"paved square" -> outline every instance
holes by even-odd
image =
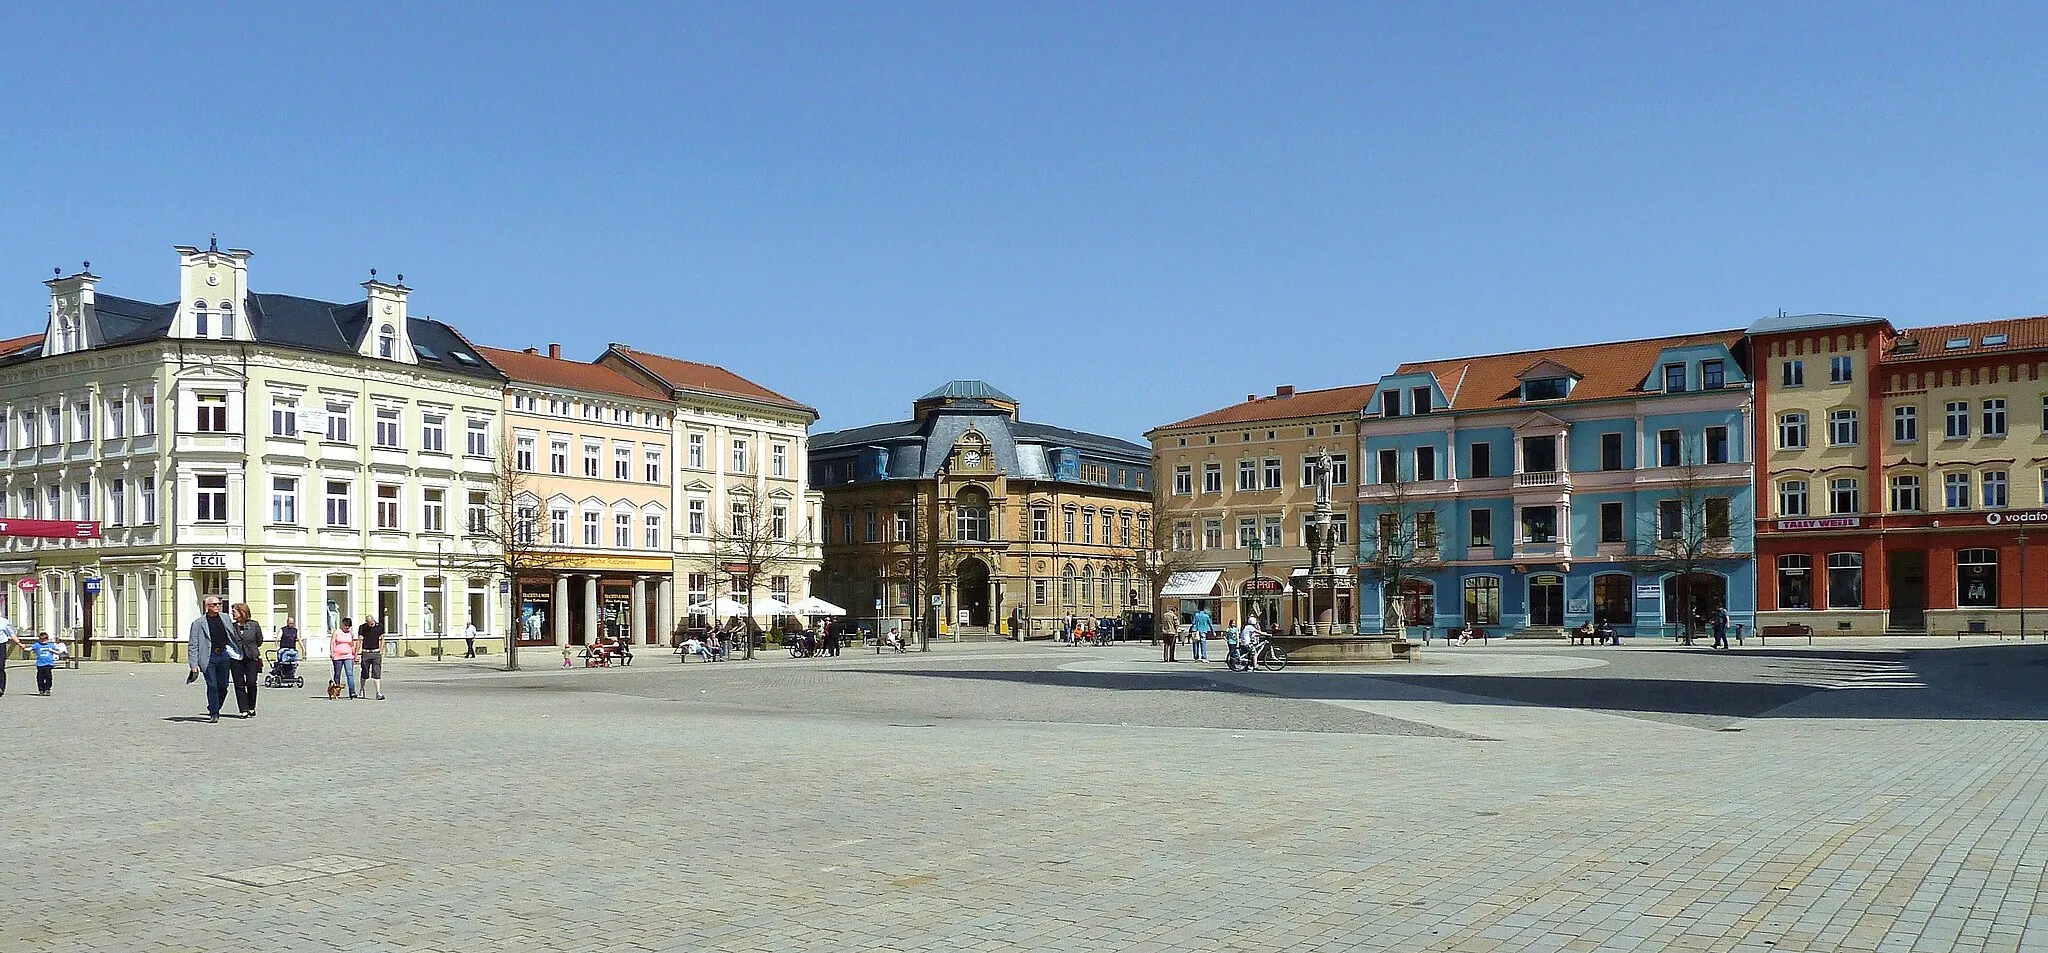
[[[1845,641],[1711,653],[1672,647],[1432,647],[1421,664],[1361,671],[1252,674],[1157,663],[1148,649],[941,645],[929,655],[698,665],[649,654],[630,669],[500,673],[458,662],[392,664],[389,701],[328,701],[311,691],[266,691],[260,719],[203,724],[201,694],[176,667],[108,664],[60,675],[54,698],[35,698],[17,660],[0,713],[8,744],[0,775],[12,814],[0,842],[10,896],[0,927],[2,951],[533,950],[1310,950],[2048,950],[2048,908],[2036,910],[2048,857],[2046,645]]]

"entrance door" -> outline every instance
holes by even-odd
[[[1889,624],[1894,627],[1923,630],[1925,622],[1926,582],[1926,555],[1924,551],[1901,550],[1888,553],[1888,590],[1890,610]]]
[[[957,573],[957,589],[955,605],[966,611],[969,627],[985,627],[989,625],[990,607],[989,584],[989,567],[978,559],[968,558],[960,563]]]
[[[1564,591],[1564,580],[1560,574],[1539,574],[1529,577],[1530,626],[1558,627],[1563,625]]]

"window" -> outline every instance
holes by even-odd
[[[1095,543],[1094,526],[1094,511],[1090,509],[1083,509],[1080,518],[1084,544],[1091,544]],[[1250,521],[1241,520],[1240,525]]]
[[[1268,516],[1263,518],[1262,533],[1262,545],[1269,548],[1275,548],[1283,546],[1283,518],[1279,516]]]
[[[39,499],[33,487],[25,487],[20,492],[21,503],[20,508],[21,517],[27,519],[36,519],[41,517]]]
[[[1983,508],[2001,508],[2008,505],[2008,475],[2006,471],[1986,471],[1981,476],[1981,488],[1980,501]]]
[[[0,407],[0,451],[8,450],[12,433],[8,410]]]
[[[325,525],[329,527],[344,528],[350,526],[350,484],[345,481],[326,481],[325,486]]]
[[[1799,387],[1804,385],[1803,360],[1788,360],[1781,365],[1781,384],[1786,387]]]
[[[1433,399],[1432,390],[1427,387],[1411,388],[1410,395],[1411,413],[1418,415],[1423,415],[1431,412]]]
[[[735,500],[731,506],[731,531],[735,537],[745,537],[751,533],[751,512],[749,503]],[[866,542],[878,542],[878,530],[876,517],[873,510],[869,508],[866,512]]]
[[[550,508],[549,518],[550,540],[552,545],[567,545],[569,532],[569,512],[567,508]]]
[[[107,434],[110,439],[118,439],[126,436],[127,424],[127,404],[125,400],[117,398],[108,402],[107,419]],[[6,431],[5,411],[0,411],[0,449],[5,449]]]
[[[1658,435],[1659,465],[1665,467],[1679,466],[1682,461],[1682,445],[1681,432],[1677,430],[1660,430]]]
[[[153,525],[156,521],[157,508],[156,503],[156,479],[154,475],[145,474],[138,479],[138,487],[140,510],[138,525]]]
[[[40,430],[36,413],[32,407],[21,415],[22,435],[22,443],[24,447],[33,447],[38,445],[40,441]]]
[[[1270,458],[1263,461],[1262,473],[1263,479],[1262,489],[1275,490],[1282,488],[1282,461],[1277,458]]]
[[[84,442],[92,440],[93,418],[92,409],[89,401],[80,401],[73,404],[73,411],[74,423],[72,437],[73,442]]]
[[[1127,547],[1132,545],[1131,537],[1132,521],[1132,514],[1126,511],[1120,514],[1118,545]]]
[[[1204,493],[1220,493],[1222,484],[1221,469],[1221,464],[1216,462],[1209,462],[1204,464]]]
[[[1475,625],[1498,625],[1500,621],[1500,581],[1497,576],[1468,577],[1463,584],[1464,619],[1467,623]]]
[[[1891,507],[1894,512],[1914,512],[1922,509],[1922,492],[1921,481],[1918,476],[1908,475],[1891,477]]]
[[[664,482],[663,457],[661,448],[653,446],[642,446],[643,469],[646,482],[657,484]]]
[[[1808,515],[1808,486],[1805,480],[1794,480],[1781,481],[1778,488],[1778,514],[1784,517],[1802,517]]]
[[[1491,456],[1491,443],[1481,442],[1472,444],[1469,449],[1470,463],[1470,478],[1486,478],[1492,476]]]
[[[632,450],[629,444],[614,444],[613,448],[614,460],[614,479],[623,481],[630,479],[632,456]]]
[[[345,444],[352,443],[351,420],[351,405],[347,403],[330,401],[325,405],[325,439],[330,442]]]
[[[1203,547],[1209,549],[1221,549],[1223,544],[1223,534],[1222,521],[1218,519],[1208,519],[1204,521],[1203,538]]]
[[[375,413],[374,447],[396,450],[402,446],[399,409],[394,407],[377,407]]]
[[[446,531],[445,511],[446,507],[446,490],[438,488],[427,488],[422,490],[422,512],[421,531],[428,533],[442,533]]]
[[[1678,540],[1684,536],[1684,514],[1681,502],[1676,500],[1661,500],[1658,504],[1658,539],[1663,540]]]
[[[1713,540],[1726,540],[1730,538],[1732,529],[1731,510],[1731,499],[1724,497],[1711,497],[1704,500],[1704,509],[1706,538]]]
[[[224,474],[198,475],[196,479],[195,520],[202,523],[224,523],[228,522],[227,489],[228,477]],[[61,517],[53,504],[49,517],[53,519]]]
[[[51,406],[44,409],[44,438],[47,445],[57,445],[63,443],[62,422],[62,415],[61,408],[57,406]],[[225,398],[221,396],[223,411],[221,429],[214,432],[225,432],[224,414]]]
[[[1552,436],[1523,437],[1523,472],[1541,473],[1558,471],[1557,446],[1557,439]]]
[[[1917,441],[1917,406],[1900,406],[1894,408],[1893,421],[1893,439],[1895,443],[1908,443]]]
[[[1998,554],[1995,549],[1978,548],[1957,550],[1957,603],[1959,607],[1976,608],[1992,608],[1998,606]]]
[[[600,544],[601,522],[601,514],[594,510],[587,510],[582,513],[582,522],[583,526],[582,543],[586,546],[596,546]]]
[[[706,502],[701,499],[688,500],[687,509],[687,534],[701,536],[706,532]],[[845,528],[845,542],[852,543],[851,517],[849,512]]]
[[[1830,359],[1830,379],[1832,383],[1846,383],[1851,381],[1853,364],[1852,358],[1848,356],[1835,356]]]
[[[1683,362],[1663,365],[1664,390],[1669,393],[1677,393],[1686,391],[1686,368]]]
[[[137,434],[141,436],[155,435],[157,429],[156,410],[156,396],[152,393],[144,393],[139,399],[137,422]]]
[[[271,523],[294,526],[298,521],[298,479],[289,477],[273,477],[272,482],[272,506]]]
[[[1049,511],[1043,507],[1033,507],[1031,518],[1031,539],[1035,542],[1044,542],[1049,541]],[[907,518],[907,513],[900,516]]]
[[[1624,505],[1620,502],[1602,502],[1600,506],[1600,541],[1604,543],[1619,543],[1625,541],[1624,518]]]
[[[1493,547],[1492,511],[1488,509],[1475,509],[1468,512],[1468,545],[1472,547]]]
[[[74,487],[74,518],[83,521],[93,520],[92,503],[92,487],[90,482],[79,482]]]
[[[1624,468],[1623,434],[1618,432],[1601,433],[1601,470],[1606,471],[1616,471]]]
[[[690,433],[687,438],[687,465],[694,469],[703,469],[705,465],[705,436],[700,433]]]
[[[1555,400],[1566,398],[1569,390],[1569,378],[1544,378],[1524,382],[1522,386],[1522,400],[1527,401]]]
[[[582,447],[582,473],[584,477],[596,479],[600,475],[602,443],[594,440],[584,440]]]
[[[784,444],[772,444],[771,449],[771,475],[778,477],[788,476],[788,446]]]
[[[1833,608],[1861,608],[1863,604],[1863,556],[1857,553],[1836,553],[1827,555],[1827,573],[1828,607]]]
[[[731,441],[731,467],[730,472],[740,474],[748,473],[748,439],[740,437],[734,437]]]
[[[1838,515],[1853,515],[1860,512],[1860,504],[1859,481],[1855,478],[1835,478],[1830,480],[1830,513]]]
[[[489,505],[487,492],[472,491],[467,494],[466,512],[467,532],[472,535],[481,535],[489,532]]]
[[[446,453],[446,416],[442,414],[422,414],[421,450],[425,452]]]
[[[1177,465],[1174,470],[1173,481],[1173,494],[1183,496],[1192,495],[1192,468],[1188,465]]]
[[[1257,489],[1257,464],[1250,460],[1243,460],[1238,463],[1237,491],[1251,491]]]
[[[517,470],[523,472],[532,472],[535,467],[536,437],[530,435],[519,435],[516,439],[516,446],[514,464]]]
[[[1706,464],[1723,464],[1729,462],[1730,455],[1729,446],[1729,429],[1724,426],[1713,426],[1705,429]]]
[[[1945,404],[1945,437],[1950,438],[1965,438],[1969,436],[1970,428],[1969,405],[1967,401],[1952,401]]]
[[[1701,368],[1701,385],[1703,389],[1719,389],[1725,386],[1725,370],[1723,362],[1719,360],[1702,361]]]
[[[1837,410],[1829,412],[1829,437],[1831,446],[1855,446],[1859,441],[1859,427],[1858,412],[1853,410]]]
[[[786,540],[788,536],[788,509],[786,505],[780,504],[771,505],[770,530],[770,538],[777,540]]]
[[[1529,506],[1522,509],[1523,540],[1532,543],[1554,543],[1557,539],[1557,506]]]
[[[1945,505],[1947,509],[1956,510],[1970,509],[1970,478],[1967,473],[1951,472],[1944,475]]]
[[[1987,399],[1982,402],[1983,435],[1997,437],[2005,436],[2007,432],[2006,413],[2006,401],[2002,399]]]
[[[1142,548],[1148,547],[1152,545],[1150,538],[1151,531],[1150,518],[1148,514],[1140,513],[1137,517],[1137,534],[1138,540],[1137,545]]]
[[[1349,479],[1348,454],[1331,454],[1331,460],[1330,481],[1333,486],[1348,485]]]
[[[1810,575],[1812,566],[1811,557],[1804,554],[1789,554],[1778,557],[1778,609],[1812,609]]]
[[[662,537],[662,517],[658,514],[649,513],[644,516],[643,521],[645,536],[645,548],[652,550],[658,550],[664,548]]]
[[[614,548],[623,549],[630,548],[632,541],[632,518],[630,513],[616,511],[613,515],[614,521]]]
[[[1378,452],[1378,482],[1382,484],[1391,484],[1398,481],[1398,452],[1393,449],[1383,449]]]
[[[272,401],[272,436],[291,438],[298,436],[297,417],[297,400],[280,398]]]
[[[381,326],[378,335],[378,355],[380,359],[390,360],[395,358],[397,346],[397,336],[394,327],[388,324]]]
[[[48,515],[49,519],[63,519],[61,489],[56,484],[45,487]],[[221,512],[225,512],[224,498]]]
[[[109,502],[109,525],[116,527],[126,526],[127,510],[127,488],[125,479],[116,477],[110,481],[108,498]],[[4,498],[0,498],[0,502],[4,502]]]
[[[1033,580],[1032,591],[1032,600],[1034,605],[1043,606],[1048,604],[1048,588],[1046,579]]]
[[[227,400],[225,395],[217,394],[202,394],[197,397],[195,410],[196,418],[196,431],[201,433],[228,434]],[[57,427],[53,414],[50,430],[52,443],[58,440]]]
[[[376,486],[375,515],[375,527],[381,530],[397,530],[401,528],[400,513],[400,487],[394,484],[380,484]]]
[[[1399,391],[1390,390],[1381,394],[1382,417],[1397,417],[1401,415],[1401,409],[1402,399]]]
[[[550,472],[556,474],[566,474],[569,443],[566,437],[551,437],[550,444]]]
[[[1415,449],[1415,479],[1419,481],[1433,481],[1439,478],[1436,462],[1437,458],[1435,446],[1420,446]]]

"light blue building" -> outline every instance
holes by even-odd
[[[1375,632],[1387,625],[1388,587],[1378,550],[1384,536],[1397,551],[1418,540],[1421,554],[1395,597],[1408,624],[1443,630],[1470,622],[1493,633],[1549,632],[1590,622],[1610,622],[1619,635],[1670,634],[1725,607],[1734,623],[1750,624],[1755,609],[1750,384],[1740,330],[1407,364],[1381,379],[1360,426],[1360,629]]]

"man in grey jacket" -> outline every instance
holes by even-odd
[[[232,682],[235,659],[229,649],[242,656],[234,626],[221,614],[222,600],[215,596],[207,596],[204,602],[204,614],[192,622],[188,630],[188,660],[192,672],[205,677],[209,721],[217,723]]]

